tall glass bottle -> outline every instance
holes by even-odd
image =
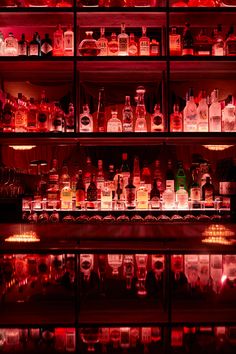
[[[139,187],[140,183],[140,169],[139,158],[137,156],[134,158],[133,171],[133,182],[136,188],[136,191]]]
[[[118,56],[118,44],[117,37],[116,33],[113,32],[111,35],[111,39],[108,43],[108,55],[111,56]]]
[[[146,112],[146,111],[144,99],[145,89],[143,86],[139,86],[136,90],[137,97],[136,98],[137,101],[136,112],[135,132],[147,132]]]
[[[208,111],[208,107],[206,99],[206,92],[205,90],[201,90],[201,98],[199,102],[199,104],[197,108],[197,119],[198,131],[201,132],[208,132],[209,128],[209,122]]]
[[[132,107],[130,103],[130,96],[126,96],[125,99],[125,104],[122,113],[123,120],[122,121],[123,132],[132,132],[133,130],[133,111]]]
[[[73,56],[74,52],[74,33],[72,27],[72,25],[70,24],[67,29],[64,33],[64,55],[67,56]]]
[[[40,38],[38,32],[35,32],[32,39],[29,44],[29,48],[28,55],[30,56],[34,56],[36,57],[41,55],[41,45]]]
[[[173,132],[182,132],[183,130],[183,119],[182,114],[179,110],[179,105],[174,103],[173,112],[170,116],[170,131]]]
[[[103,187],[101,191],[101,210],[111,210],[112,208],[112,190],[110,186],[110,182],[109,181],[105,181]]]
[[[139,40],[139,55],[142,56],[149,56],[150,54],[150,38],[147,37],[146,32],[146,27],[144,26],[142,26],[142,36]]]
[[[193,90],[191,87],[189,90],[189,94],[188,98],[189,98],[187,102],[183,112],[184,120],[184,131],[187,132],[197,132],[197,107],[194,100],[194,95]]]
[[[178,168],[175,180],[175,188],[177,192],[182,184],[182,186],[183,186],[185,190],[187,189],[186,182],[186,176],[183,166],[183,164],[180,160],[178,163]]]
[[[108,254],[108,263],[109,265],[112,269],[112,275],[114,276],[118,276],[119,272],[119,268],[122,266],[123,260],[123,255],[119,254]]]
[[[151,117],[151,131],[154,132],[163,132],[165,128],[164,116],[163,115],[160,110],[160,104],[156,104],[154,108],[154,112]]]
[[[72,102],[70,102],[69,105],[68,112],[65,116],[65,128],[66,132],[74,132],[75,126],[75,121],[74,110],[74,106]]]
[[[104,88],[101,88],[99,91],[99,98],[98,105],[97,116],[97,120],[98,132],[105,132],[106,128],[105,129],[106,125],[105,110],[105,101],[104,103],[105,97],[104,92]]]
[[[97,45],[100,51],[98,55],[99,56],[107,56],[108,54],[108,41],[106,37],[105,36],[105,29],[106,28],[102,27],[100,29],[100,37],[97,41]]]
[[[227,103],[225,107],[222,111],[222,131],[227,132],[232,132],[236,130],[236,115],[235,108],[234,99],[232,95],[229,95],[226,101]]]
[[[122,156],[122,163],[120,169],[120,173],[122,177],[123,186],[122,184],[121,188],[123,189],[128,183],[128,181],[130,177],[130,169],[128,163],[128,157],[127,153],[123,153]]]
[[[97,185],[97,197],[99,201],[101,198],[101,193],[104,187],[105,178],[104,173],[103,166],[103,162],[102,160],[98,160],[98,167],[97,176],[96,183],[97,181],[96,187]]]
[[[64,38],[63,31],[61,27],[61,25],[58,25],[56,30],[53,35],[53,55],[56,56],[64,56]]]
[[[141,181],[144,181],[146,187],[148,192],[149,195],[152,187],[152,184],[150,168],[149,169],[147,161],[144,161],[143,166],[143,167],[141,175]]]
[[[90,209],[96,209],[97,205],[98,195],[98,191],[97,191],[95,174],[92,174],[91,176],[91,180],[87,190],[87,208]]]
[[[17,109],[15,113],[15,132],[25,132],[27,129],[27,113],[26,103],[23,99],[22,93],[18,93],[18,97],[17,102],[18,106]]]
[[[185,56],[190,56],[194,55],[194,38],[192,33],[190,29],[190,24],[186,22],[184,32],[183,31],[182,49],[182,55]]]
[[[118,36],[118,55],[121,56],[127,56],[128,54],[129,41],[129,37],[128,34],[125,33],[125,25],[123,22],[121,25],[121,32]]]
[[[139,209],[143,209],[147,210],[148,208],[148,203],[149,199],[148,194],[148,190],[146,186],[144,181],[141,181],[140,184],[140,186],[137,191],[137,208]]]
[[[140,296],[145,296],[147,295],[146,284],[147,266],[148,259],[148,255],[146,254],[136,254],[135,257],[137,268],[138,289],[138,290],[137,294]]]
[[[153,182],[153,184],[150,194],[150,200],[151,208],[154,209],[160,209],[160,192],[157,185],[157,179],[155,178]]]
[[[125,187],[126,195],[126,208],[129,209],[135,209],[136,205],[136,188],[133,183],[133,176],[131,175],[128,181],[128,183]]]
[[[37,125],[39,132],[47,132],[49,129],[49,118],[50,114],[49,107],[46,97],[44,89],[41,94],[41,100],[39,106],[38,114],[37,119]]]
[[[225,43],[225,55],[228,56],[235,56],[236,54],[236,37],[234,31],[234,26],[231,26],[227,35],[227,37]]]
[[[183,185],[180,185],[179,189],[176,192],[176,196],[177,208],[180,209],[188,209],[188,194],[186,190],[185,190]]]
[[[136,41],[135,42],[135,38],[134,33],[131,33],[130,36],[129,40],[128,55],[131,56],[138,56],[139,54],[138,45]]]
[[[82,209],[84,207],[85,197],[85,186],[83,181],[82,170],[79,170],[79,174],[78,179],[76,185],[76,208],[78,209]]]
[[[72,190],[70,186],[70,181],[64,183],[64,187],[61,189],[61,193],[60,197],[61,201],[61,209],[66,210],[71,210],[72,208],[72,196],[73,198]]]
[[[22,56],[23,57],[28,56],[28,44],[25,38],[25,34],[22,34],[21,38],[18,42],[18,56]]]
[[[45,37],[41,42],[41,55],[44,57],[48,57],[52,56],[53,50],[52,41],[48,33],[47,34],[46,32]]]
[[[213,36],[212,41],[213,39],[212,52],[212,56],[224,56],[224,41],[222,33],[222,25],[218,24],[216,28],[214,28],[213,32]]]
[[[213,208],[214,206],[214,187],[211,183],[210,181],[210,177],[206,177],[206,182],[202,187],[202,198],[204,202],[205,200],[205,208]]]
[[[173,169],[172,162],[171,160],[168,160],[168,163],[166,173],[166,188],[169,187],[170,189],[174,191],[175,189],[175,178]]]
[[[177,33],[177,29],[176,27],[172,27],[171,30],[171,32],[169,36],[169,51],[171,56],[180,56],[182,53],[181,42],[181,38],[180,34]]]
[[[93,132],[93,118],[90,112],[88,104],[85,104],[83,107],[83,113],[80,114],[79,122],[79,126],[80,132]]]
[[[221,132],[222,128],[221,129],[222,121],[221,116],[222,114],[221,109],[221,105],[219,101],[218,102],[218,97],[219,93],[218,89],[216,89],[212,91],[211,96],[211,104],[209,108],[209,131],[212,132]]]
[[[28,105],[27,122],[27,131],[35,132],[37,129],[37,111],[38,113],[37,105],[35,103],[34,98],[31,97]]]

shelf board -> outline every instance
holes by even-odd
[[[28,56],[24,57],[14,56],[1,56],[0,58],[0,62],[15,62],[19,63],[24,62],[64,62],[72,62],[74,61],[74,57],[72,56],[61,56],[43,57],[36,57]]]
[[[161,13],[165,13],[169,10],[165,7],[77,7],[76,9],[77,13],[115,13],[113,12],[120,13],[158,13],[163,12]]]
[[[221,6],[223,7],[170,7],[166,9],[167,12],[172,13],[209,13],[222,13],[226,12],[231,13],[236,12],[236,8],[234,7],[227,7]]]
[[[0,7],[0,13],[43,13],[51,12],[54,13],[72,13],[74,12],[74,8],[72,7],[27,7],[7,7],[9,8],[4,7]]]

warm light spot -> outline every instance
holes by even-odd
[[[223,274],[221,278],[221,281],[222,285],[223,285],[227,278],[227,276]]]
[[[32,149],[36,147],[36,145],[9,145],[9,147],[13,148],[15,150],[23,151],[27,151]]]
[[[231,147],[235,145],[204,145],[202,146],[209,150],[214,151],[222,151]]]
[[[40,242],[40,239],[35,232],[24,232],[26,233],[16,234],[12,235],[5,239],[5,242],[17,242],[21,243],[28,242]]]
[[[203,236],[206,237],[211,237],[218,238],[223,237],[221,238],[228,237],[233,237],[235,234],[232,230],[223,225],[215,224],[208,226],[207,229],[203,232]]]
[[[202,243],[214,244],[231,245],[235,242],[234,241],[226,239],[225,237],[209,237],[204,239],[203,238]]]

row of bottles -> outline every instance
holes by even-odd
[[[49,33],[45,34],[45,38],[41,40],[39,33],[35,32],[32,39],[28,41],[25,35],[26,34],[22,34],[21,39],[17,39],[11,31],[5,38],[2,32],[0,30],[0,56],[5,56],[36,57],[43,56],[41,57],[60,56],[73,56],[74,52],[74,33],[70,24],[65,32],[59,24],[57,28],[53,35],[53,39],[51,39]]]
[[[72,103],[62,108],[59,102],[49,102],[43,89],[40,100],[36,100],[32,97],[28,99],[19,92],[17,98],[14,97],[1,91],[0,94],[0,131],[5,132],[74,132],[75,127],[74,116],[74,107]]]
[[[109,41],[105,35],[105,28],[103,27],[100,28],[100,38],[96,41],[93,37],[93,31],[86,31],[86,38],[81,41],[78,48],[79,55],[84,56],[150,56],[156,56],[160,55],[160,43],[155,39],[150,40],[146,33],[147,31],[146,27],[142,25],[142,35],[138,40],[133,33],[127,34],[125,30],[125,25],[124,22],[121,26],[121,33],[117,36],[115,32],[112,33]]]

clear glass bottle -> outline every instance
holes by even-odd
[[[12,107],[11,101],[10,94],[7,94],[6,97],[5,103],[2,115],[2,120],[3,132],[13,132],[15,127],[14,117],[14,113]]]
[[[202,290],[207,289],[205,288],[209,285],[210,273],[210,258],[209,254],[199,254],[199,274],[200,286]]]
[[[78,51],[80,56],[96,56],[98,55],[100,51],[97,45],[97,41],[93,38],[93,31],[86,31],[85,34],[86,34],[86,38],[82,40],[80,44],[79,43]]]
[[[188,209],[188,194],[186,190],[185,190],[183,185],[180,185],[180,187],[176,192],[176,198],[177,208],[180,209]]]
[[[108,54],[108,41],[106,37],[105,36],[105,29],[106,28],[102,27],[100,29],[100,37],[97,41],[97,45],[100,51],[98,55],[101,56],[107,56]]]
[[[123,260],[123,255],[121,254],[108,254],[108,263],[109,265],[112,269],[112,275],[114,276],[118,276],[119,272],[119,268],[122,266]]]
[[[112,210],[112,191],[110,187],[110,183],[107,181],[103,183],[105,184],[104,185],[101,191],[101,210]]]
[[[138,56],[139,53],[138,48],[137,41],[136,43],[134,33],[130,33],[129,44],[128,51],[128,55],[131,56]]]
[[[170,131],[173,132],[183,132],[183,119],[182,114],[179,110],[179,105],[174,103],[173,112],[170,116]]]
[[[223,110],[222,111],[222,131],[227,132],[234,132],[236,129],[236,114],[235,110],[234,99],[232,95],[229,95],[226,101],[227,103]]]
[[[221,105],[219,101],[218,102],[218,97],[219,93],[218,89],[216,89],[212,91],[211,96],[211,104],[209,108],[209,131],[212,132],[221,132],[222,128],[222,118]]]
[[[171,56],[181,56],[182,52],[181,43],[181,38],[180,34],[177,33],[177,29],[176,27],[172,27],[171,30],[171,32],[169,36],[169,51]]]
[[[72,208],[72,196],[73,198],[72,190],[70,186],[70,182],[64,182],[64,186],[61,190],[60,196],[61,204],[61,209],[64,210],[71,210]]]
[[[18,56],[24,57],[28,56],[28,44],[25,38],[25,34],[22,34],[21,38],[18,42]]]
[[[125,104],[122,113],[122,124],[123,132],[132,132],[133,130],[134,119],[133,116],[133,111],[132,107],[130,103],[130,96],[126,96],[125,99]]]
[[[61,27],[61,25],[58,25],[56,30],[53,35],[53,55],[56,56],[64,56],[64,36],[63,31]]]
[[[125,277],[126,281],[126,288],[127,290],[131,290],[132,286],[132,280],[134,276],[134,255],[124,255],[123,258],[123,276]]]
[[[192,182],[190,188],[190,193],[191,205],[193,209],[197,209],[200,208],[201,204],[200,199],[201,201],[201,190],[198,181],[198,175],[196,171],[197,170],[193,170],[192,175]]]
[[[212,56],[224,56],[224,48],[225,46],[223,37],[222,32],[222,25],[219,24],[215,29],[214,27],[213,34],[212,42],[213,40],[212,51]]]
[[[186,254],[188,255],[184,255],[184,260],[185,276],[187,277],[188,283],[192,289],[193,288],[196,287],[197,281],[198,283],[199,273],[199,262],[198,255],[194,255]]]
[[[235,56],[236,54],[236,37],[234,31],[234,26],[231,26],[227,35],[227,38],[225,42],[225,55],[228,56]]]
[[[37,115],[38,109],[36,104],[35,103],[34,98],[31,97],[28,105],[27,122],[27,131],[34,132],[37,130]]]
[[[188,100],[186,103],[186,105],[183,112],[184,126],[184,132],[197,132],[197,107],[194,100],[194,95],[193,90],[191,87],[189,90]]]
[[[146,34],[146,30],[147,30],[145,26],[142,26],[142,35],[140,39],[139,40],[139,55],[142,56],[149,56],[150,54],[150,39]]]
[[[1,30],[0,32],[0,56],[4,56],[5,54],[5,43],[4,36]]]
[[[144,99],[145,91],[146,91],[144,87],[143,86],[139,86],[136,90],[137,97],[136,98],[137,101],[136,112],[135,132],[147,132],[146,112],[146,111]]]
[[[223,255],[223,273],[227,278],[229,281],[234,282],[236,278],[236,255],[232,255],[232,254],[230,255]]]
[[[168,186],[164,192],[163,191],[162,198],[162,207],[164,210],[173,209],[175,208],[175,201],[176,197],[175,196],[175,192],[169,187]]]
[[[64,33],[64,55],[67,56],[73,56],[74,52],[74,33],[72,27],[72,25],[70,24],[67,29]]]
[[[106,128],[106,124],[105,109],[105,97],[104,88],[101,88],[99,91],[98,109],[97,112],[97,120],[98,132],[105,132]]]
[[[150,194],[150,199],[151,209],[160,209],[160,192],[157,185],[157,179],[155,178],[153,182],[153,184]]]
[[[205,90],[201,90],[201,98],[199,102],[199,104],[197,108],[197,119],[198,131],[201,132],[208,132],[209,130],[209,121],[208,108],[206,96],[206,92]]]
[[[222,255],[216,254],[211,254],[210,257],[210,275],[212,279],[212,281],[213,291],[217,294],[219,294],[222,284],[221,281],[223,273],[223,259]]]
[[[107,132],[118,132],[118,133],[122,132],[122,125],[121,120],[117,117],[118,113],[117,110],[112,110],[111,113],[111,117],[107,122]]]
[[[23,99],[22,93],[18,93],[18,97],[17,102],[18,106],[16,111],[15,114],[15,132],[25,132],[27,129],[27,116],[28,112],[26,107],[26,103]]]
[[[154,132],[163,132],[165,127],[164,118],[164,117],[160,110],[160,104],[156,104],[154,108],[154,112],[151,117],[151,131]]]
[[[140,186],[137,191],[137,208],[139,209],[143,209],[148,210],[148,199],[149,201],[148,195],[148,191],[147,189],[144,181],[141,181],[140,184]]]
[[[46,96],[44,89],[41,94],[41,101],[40,101],[38,113],[37,118],[37,127],[39,132],[47,132],[49,129],[49,123],[50,111]]]
[[[123,22],[121,25],[121,32],[118,36],[118,55],[121,56],[127,56],[128,54],[129,42],[129,38],[128,34],[125,33],[125,25]]]
[[[14,36],[12,32],[10,32],[8,36],[8,37],[5,38],[5,44],[4,42],[5,52],[5,56],[17,56],[18,54],[18,42],[16,38]]]
[[[111,35],[111,39],[108,43],[108,55],[111,56],[118,56],[118,44],[117,37],[116,33],[113,32]]]
[[[83,274],[85,282],[90,280],[91,272],[93,270],[94,264],[94,255],[92,254],[80,254],[80,272]]]
[[[137,288],[138,289],[137,294],[142,297],[147,295],[146,284],[147,269],[148,255],[146,254],[135,254],[135,258],[137,267],[137,277],[138,281]]]
[[[79,126],[80,132],[93,132],[93,118],[91,114],[90,115],[90,110],[88,104],[85,104],[83,107],[83,113],[80,114],[79,122]]]

